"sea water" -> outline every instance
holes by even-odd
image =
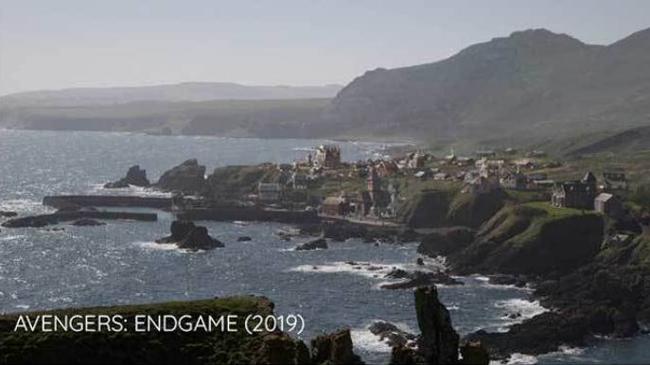
[[[237,224],[229,222],[202,222],[213,236],[225,243],[226,247],[205,252],[190,252],[177,249],[175,245],[156,244],[153,240],[167,235],[173,216],[159,211],[158,222],[109,221],[103,226],[81,228],[62,223],[63,231],[51,231],[41,228],[2,229],[0,233],[0,312],[87,306],[144,303],[217,297],[245,294],[263,295],[275,302],[277,314],[301,314],[307,322],[301,338],[308,340],[321,333],[351,327],[355,350],[369,363],[387,363],[391,349],[368,331],[368,326],[375,320],[389,321],[410,332],[418,333],[412,290],[384,290],[379,287],[390,280],[383,276],[393,268],[416,269],[416,243],[401,245],[383,244],[376,246],[352,239],[342,243],[332,242],[327,250],[305,251],[292,250],[301,240],[285,241],[273,234],[286,226],[274,223]],[[156,180],[162,172],[190,158],[196,158],[210,170],[218,166],[267,162],[288,163],[305,157],[314,146],[332,141],[284,139],[243,139],[183,136],[154,136],[120,133],[28,131],[0,130],[0,210],[11,210],[23,215],[50,212],[40,203],[46,194],[117,194],[161,195],[155,191],[140,188],[112,191],[102,189],[104,183],[120,179],[131,165],[138,164],[147,171],[150,180]],[[462,335],[482,328],[492,331],[505,331],[507,326],[545,311],[538,302],[530,299],[530,290],[489,284],[484,276],[460,277],[465,286],[439,286],[441,298],[450,311],[454,326]],[[553,354],[536,357],[516,355],[512,362],[526,363],[535,362],[650,362],[650,340],[646,337],[618,341],[604,340],[587,349],[564,348]],[[381,156],[382,143],[339,142],[344,160],[353,161]],[[428,259],[425,267],[436,268],[441,263]],[[251,242],[237,242],[237,237],[252,236]],[[516,321],[507,317],[512,313],[522,314]]]

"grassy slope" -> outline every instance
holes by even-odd
[[[548,274],[554,272],[564,272],[578,266],[596,254],[603,237],[603,219],[597,214],[570,209],[555,208],[544,202],[532,202],[521,205],[509,205],[505,207],[484,224],[478,232],[476,242],[465,249],[451,256],[450,261],[460,272],[497,272],[535,274]]]

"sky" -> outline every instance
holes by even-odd
[[[450,1],[416,0],[385,1],[379,0],[230,0],[176,0],[0,0],[0,95],[30,90],[80,87],[134,86],[195,81],[235,82],[252,85],[299,85],[346,84],[366,71],[380,67],[391,68],[431,62],[446,58],[472,44],[508,35],[514,31],[532,28],[545,28],[558,33],[567,33],[587,43],[609,44],[639,30],[650,27],[650,1],[552,0],[539,1],[473,0]]]

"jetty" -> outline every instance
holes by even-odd
[[[79,210],[77,211],[62,211],[49,214],[37,215],[11,219],[3,223],[2,226],[8,228],[35,227],[41,227],[66,221],[71,221],[81,219],[123,220],[148,221],[157,221],[157,214],[153,213],[123,212],[101,211],[93,211]]]
[[[57,195],[55,196],[46,196],[43,200],[43,205],[59,209],[65,209],[83,207],[125,207],[148,208],[166,210],[170,210],[172,205],[172,199],[169,197],[156,197],[134,196],[98,195]]]

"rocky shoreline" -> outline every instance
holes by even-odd
[[[482,330],[466,335],[466,341],[480,341],[488,348],[492,359],[506,359],[513,353],[536,355],[557,351],[560,346],[584,347],[597,336],[628,337],[637,335],[642,324],[650,323],[650,273],[649,260],[650,236],[640,235],[626,244],[604,246],[603,224],[596,215],[572,216],[549,219],[538,212],[522,211],[515,208],[516,215],[509,211],[501,212],[476,231],[450,229],[428,235],[418,247],[418,252],[432,257],[445,256],[452,272],[463,276],[471,273],[490,274],[490,283],[533,287],[532,297],[551,310],[512,326],[504,333],[490,333]],[[583,232],[601,232],[596,237]],[[530,226],[537,233],[531,235]],[[529,221],[531,214],[536,217]]]
[[[296,251],[328,249],[328,241],[339,242],[354,238],[370,244],[419,242],[417,252],[424,256],[445,257],[450,270],[434,272],[394,269],[385,277],[402,281],[380,286],[386,290],[415,289],[416,311],[422,334],[416,338],[385,325],[373,328],[381,336],[389,336],[394,347],[392,363],[403,364],[441,362],[457,363],[459,338],[450,326],[448,313],[436,298],[435,285],[463,285],[451,275],[489,274],[491,284],[532,287],[533,297],[551,310],[511,326],[505,333],[492,333],[480,330],[464,337],[463,358],[486,359],[488,351],[491,359],[505,360],[513,353],[537,355],[555,351],[562,345],[583,347],[597,336],[630,337],[639,333],[641,325],[650,323],[650,240],[647,227],[642,227],[633,219],[612,220],[598,214],[582,211],[559,211],[536,204],[515,201],[502,191],[452,198],[442,192],[422,192],[406,203],[400,224],[380,225],[323,219],[313,210],[288,210],[236,205],[219,195],[236,187],[240,180],[231,181],[226,189],[223,182],[233,178],[220,170],[206,178],[205,168],[195,160],[188,160],[164,173],[157,183],[149,183],[145,171],[136,166],[131,167],[124,178],[106,185],[107,190],[131,185],[150,186],[161,191],[213,196],[212,207],[182,207],[175,212],[177,219],[170,227],[171,235],[156,241],[160,243],[172,243],[183,249],[204,250],[223,247],[223,243],[211,237],[205,227],[195,225],[192,221],[203,219],[273,221],[294,224],[297,232],[284,234],[282,238],[290,241],[295,235],[312,238],[295,247]],[[12,218],[2,224],[6,227],[40,227],[62,221],[85,219],[130,219],[155,220],[155,213],[101,212],[86,208],[97,206],[135,206],[174,210],[174,199],[113,196],[64,196],[44,198],[43,204],[61,209],[53,214],[30,217],[14,218],[11,212],[2,212],[3,216]],[[315,343],[317,361],[333,357],[355,363],[359,360],[349,351],[331,350],[341,342],[348,349],[349,331]],[[627,232],[634,238],[623,243],[607,245],[608,231],[617,229]],[[275,170],[260,170],[249,173],[276,174]],[[455,346],[440,348],[441,338]],[[422,310],[436,315],[428,318]],[[240,166],[233,174],[243,174]]]

